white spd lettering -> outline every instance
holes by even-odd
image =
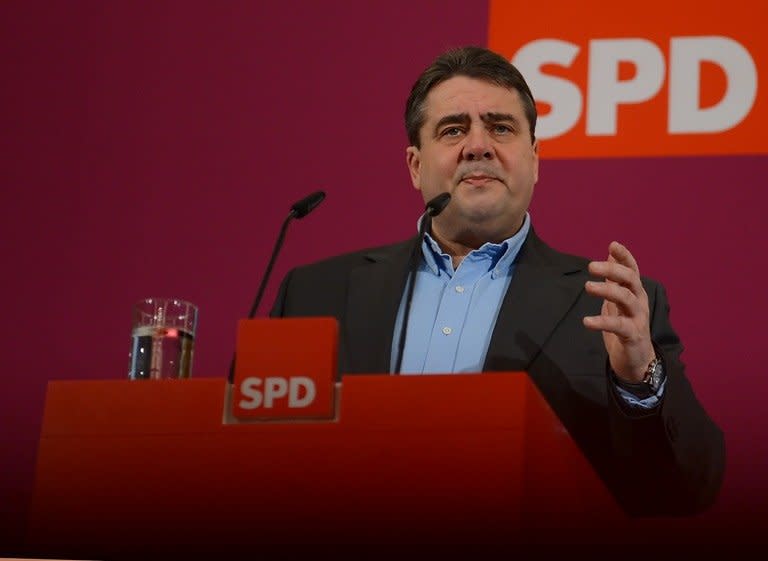
[[[251,410],[261,407],[267,409],[272,408],[277,400],[287,399],[288,408],[303,408],[308,406],[314,401],[316,394],[316,388],[313,380],[304,376],[287,377],[247,377],[241,382],[240,390],[244,398],[239,401],[239,405],[242,409]]]
[[[748,50],[732,38],[721,36],[691,36],[670,38],[667,130],[669,134],[713,133],[728,130],[736,126],[748,115],[754,104],[757,92],[757,68]],[[665,56],[655,43],[643,38],[589,40],[586,84],[586,136],[616,136],[618,128],[618,106],[645,102],[656,96],[662,88],[667,72]],[[567,41],[552,39],[542,39],[528,43],[519,49],[511,61],[527,79],[536,99],[550,105],[551,111],[538,119],[537,136],[544,139],[560,136],[573,128],[582,116],[585,97],[578,85],[564,78],[545,74],[542,70],[543,65],[553,64],[569,68],[579,55],[580,47]],[[703,61],[717,65],[726,76],[726,92],[715,105],[703,109],[700,105],[700,68]],[[623,62],[631,63],[635,69],[634,77],[623,80],[619,78],[619,65]]]

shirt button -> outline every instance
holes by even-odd
[[[449,335],[452,333],[452,329],[449,327],[444,327],[443,326],[442,331],[445,335]]]
[[[458,293],[463,293],[465,289],[464,288],[463,286],[459,285],[458,284],[455,288],[455,291]]]

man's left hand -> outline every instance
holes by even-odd
[[[603,302],[600,315],[583,317],[583,323],[587,328],[602,331],[604,342],[609,358],[611,367],[617,376],[632,384],[643,380],[648,366],[655,356],[650,334],[648,297],[642,285],[637,263],[628,249],[616,241],[610,243],[608,261],[591,261],[588,267],[590,274],[606,279],[602,281],[586,281],[585,288],[589,294],[603,298]]]

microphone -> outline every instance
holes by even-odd
[[[301,219],[311,212],[324,200],[326,195],[324,191],[316,191],[293,204],[288,215],[284,221],[261,283],[248,315],[246,319],[252,319],[255,315],[265,290],[269,278],[277,257],[282,246],[289,223],[294,219]],[[234,383],[235,355],[233,355],[230,366],[228,379],[230,384]]]
[[[294,218],[301,219],[314,210],[324,199],[326,195],[324,191],[317,191],[300,200],[292,205],[291,212]]]
[[[425,206],[425,211],[420,220],[418,236],[412,252],[409,266],[406,297],[402,324],[398,344],[398,349],[396,366],[394,370],[394,374],[400,374],[412,299],[414,291],[416,276],[421,259],[422,248],[426,234],[431,228],[432,218],[437,216],[443,211],[450,201],[451,197],[450,193],[444,192],[431,199]]]
[[[438,195],[429,201],[425,207],[427,215],[430,217],[430,226],[431,224],[431,218],[439,215],[443,211],[450,201],[451,197],[449,193],[445,192]]]

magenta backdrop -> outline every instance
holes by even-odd
[[[486,43],[487,7],[484,2],[421,0],[290,2],[0,2],[0,99],[4,318],[1,329],[6,368],[0,390],[0,553],[18,548],[30,490],[47,380],[126,377],[131,303],[142,296],[171,295],[197,302],[201,310],[194,368],[195,376],[224,376],[231,356],[237,320],[247,313],[280,225],[292,201],[320,188],[329,194],[321,209],[291,229],[260,313],[266,313],[279,280],[289,267],[363,246],[385,243],[412,235],[421,203],[406,174],[402,108],[410,85],[424,65],[447,46]],[[666,283],[672,303],[672,319],[685,343],[690,378],[702,401],[726,433],[729,460],[725,487],[716,510],[757,509],[767,502],[768,424],[762,411],[768,384],[756,364],[765,353],[766,279],[764,219],[768,157],[544,161],[531,215],[539,235],[564,250],[601,258],[612,238],[620,239],[634,251],[643,272]]]

